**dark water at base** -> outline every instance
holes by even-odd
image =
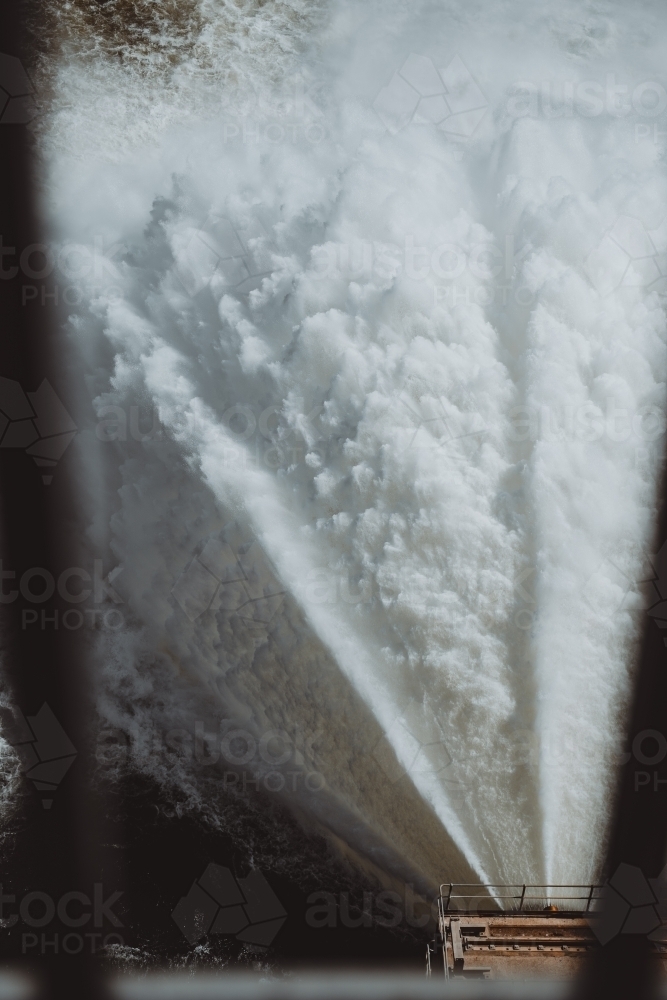
[[[63,897],[50,861],[49,815],[33,795],[26,794],[23,813],[17,816],[4,836],[3,893],[16,899],[5,904],[4,921],[16,914],[20,918],[2,931],[2,958],[37,955],[45,947],[63,952],[102,947],[106,961],[119,970],[175,967],[221,968],[230,964],[262,971],[274,971],[315,962],[343,964],[408,966],[414,970],[422,969],[428,929],[406,926],[403,904],[395,903],[402,922],[392,929],[377,923],[377,919],[396,921],[378,899],[383,888],[335,859],[323,837],[305,835],[292,818],[269,802],[229,799],[221,805],[221,829],[215,829],[195,815],[177,816],[178,807],[146,779],[131,774],[123,787],[104,788],[95,807],[104,832],[96,866],[104,902],[112,901],[96,927],[91,921],[76,927],[87,908],[74,901],[66,905],[70,925],[55,916],[45,923],[47,903],[36,897],[26,903],[28,893]],[[269,948],[239,941],[234,934],[204,934],[194,945],[187,941],[172,918],[173,910],[211,863],[230,869],[235,878],[245,878],[253,868],[261,870],[287,916]],[[313,904],[326,902],[313,918]],[[314,892],[331,895],[308,900]]]

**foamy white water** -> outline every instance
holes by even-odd
[[[298,795],[298,806],[369,857],[368,831],[431,882],[471,870],[484,879],[565,882],[593,879],[600,862],[631,667],[664,429],[666,222],[664,16],[660,6],[418,3],[238,6],[200,2],[188,27],[162,25],[177,56],[115,60],[100,42],[95,59],[70,53],[57,66],[41,139],[49,165],[48,200],[61,243],[96,249],[95,267],[70,279],[86,296],[71,322],[99,417],[79,439],[98,474],[89,532],[93,551],[112,553],[133,623],[103,646],[103,709],[116,724],[136,713],[194,714],[207,701],[259,734],[268,727],[311,733],[311,764],[326,777],[327,795]],[[163,434],[131,432],[131,407],[157,411]],[[252,628],[239,612],[237,556],[257,610]],[[204,569],[223,585],[213,598]]]

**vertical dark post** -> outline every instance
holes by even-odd
[[[47,997],[97,997],[94,954],[101,941],[99,911],[109,893],[95,869],[92,856],[87,775],[90,759],[87,722],[92,716],[79,630],[63,627],[63,613],[75,606],[65,601],[57,582],[65,570],[82,565],[77,556],[77,513],[72,478],[73,447],[54,462],[73,426],[67,414],[66,363],[58,337],[53,290],[45,276],[45,237],[37,209],[31,132],[25,127],[31,111],[21,47],[20,6],[8,2],[0,13],[1,84],[0,99],[0,396],[0,550],[0,635],[4,672],[16,711],[12,742],[22,745],[25,771],[26,804],[18,848],[23,864],[20,884],[15,866],[2,865],[3,893],[16,896],[12,905],[5,903],[5,915],[18,916],[14,926],[3,930],[3,947],[11,940],[11,957],[24,955],[25,967],[35,971]],[[23,916],[17,915],[24,893],[36,893]],[[78,580],[68,575],[68,592],[75,591]],[[89,913],[88,920],[79,924],[81,913]],[[66,893],[77,893],[62,905]]]
[[[585,912],[588,913],[593,899],[594,890],[595,886],[591,885],[590,887],[586,905]]]
[[[667,513],[665,482],[663,478],[659,520],[655,530],[653,580],[648,585],[648,607],[644,616],[642,645],[628,730],[628,759],[621,770],[606,866],[609,883],[603,895],[599,927],[604,930],[602,948],[592,959],[580,987],[582,996],[610,1000],[630,997],[639,1000],[653,995],[658,968],[649,934],[657,929],[658,921],[667,917],[667,887],[653,882],[665,867],[667,842],[667,687]]]

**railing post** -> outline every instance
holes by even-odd
[[[447,899],[446,910],[448,912],[453,889],[453,885],[451,882],[449,885],[449,891]]]
[[[591,904],[595,887],[595,885],[591,885],[589,893],[586,907],[585,912],[588,912]]]
[[[526,886],[527,885],[523,884],[521,897],[520,899],[520,903],[519,910],[522,911],[523,904],[526,891]]]
[[[461,934],[460,918],[452,918],[450,921],[450,933],[452,945],[453,963],[454,970],[460,972],[464,966],[464,959],[463,942]]]

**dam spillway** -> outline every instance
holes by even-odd
[[[556,12],[550,5],[416,4],[215,4],[201,0],[146,25],[136,3],[120,18],[47,4],[55,31],[32,68],[43,111],[34,125],[43,168],[40,177],[71,349],[76,450],[87,473],[82,529],[90,578],[99,562],[108,626],[91,631],[103,731],[137,773],[152,780],[183,808],[221,814],[227,772],[262,787],[361,869],[430,892],[442,881],[590,882],[599,876],[638,640],[638,615],[657,577],[650,539],[664,430],[666,193],[662,148],[651,128],[662,119],[660,24],[654,5],[642,5],[642,34],[622,4]]]

